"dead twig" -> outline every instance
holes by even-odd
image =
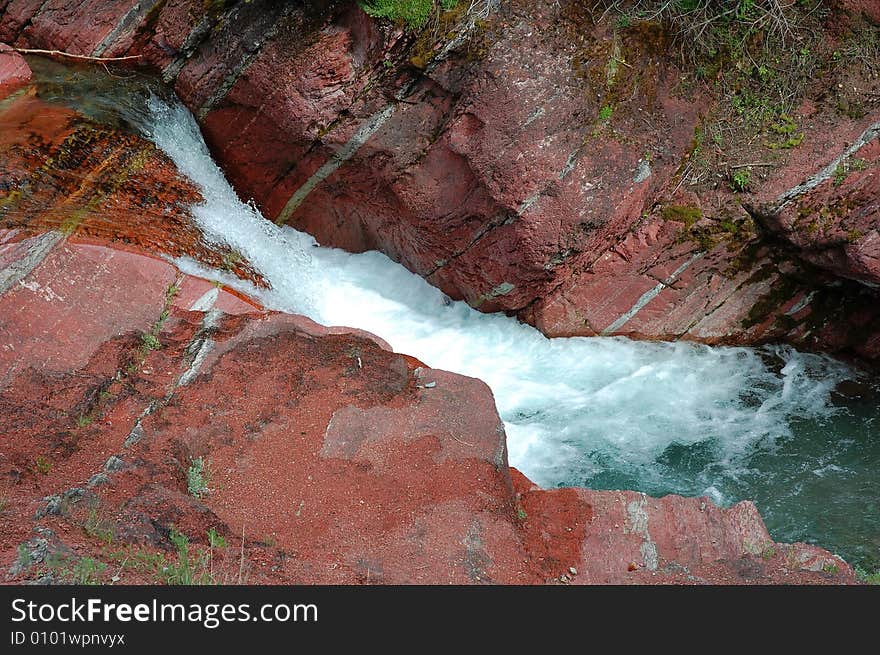
[[[49,56],[64,57],[87,61],[98,62],[104,62],[121,61],[139,59],[142,55],[134,55],[118,57],[97,57],[75,54],[57,50],[34,49],[26,48],[14,48],[12,49],[21,54],[33,54]]]
[[[734,165],[730,166],[731,169],[735,169],[755,167],[771,167],[777,165],[772,162],[758,162],[756,163],[750,163]]]

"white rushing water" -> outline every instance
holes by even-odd
[[[637,342],[622,338],[547,338],[534,329],[505,316],[480,314],[462,302],[451,302],[439,291],[379,253],[352,254],[318,246],[312,237],[290,228],[277,228],[253,207],[241,202],[209,155],[194,120],[184,108],[151,99],[152,122],[147,135],[172,158],[180,170],[203,188],[204,203],[194,208],[195,218],[208,238],[235,248],[271,283],[271,290],[261,290],[227,273],[208,270],[189,260],[177,262],[186,271],[220,281],[257,297],[269,308],[305,314],[322,324],[353,326],[381,335],[397,351],[413,355],[430,366],[481,378],[491,386],[507,431],[511,463],[541,485],[580,484],[612,469],[624,483],[648,491],[665,489],[707,494],[727,503],[718,481],[744,473],[754,449],[771,450],[778,439],[789,436],[791,418],[820,418],[835,412],[828,395],[838,382],[853,375],[847,367],[829,358],[799,353],[787,346],[764,349],[708,347],[694,344]],[[679,446],[700,448],[701,463],[688,479],[665,479],[664,453]]]

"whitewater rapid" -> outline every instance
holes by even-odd
[[[638,488],[708,494],[721,504],[730,501],[721,490],[723,479],[746,471],[748,457],[756,447],[771,448],[776,440],[790,436],[790,419],[828,416],[839,410],[829,402],[829,394],[839,382],[854,375],[841,362],[781,346],[762,349],[702,346],[697,344],[636,342],[623,338],[549,338],[507,316],[481,314],[462,302],[451,302],[441,292],[378,252],[355,254],[319,246],[311,236],[266,220],[253,205],[241,202],[211,158],[192,115],[182,107],[153,97],[148,101],[152,119],[145,132],[203,192],[205,201],[192,210],[207,238],[235,249],[260,271],[272,288],[262,290],[227,273],[207,269],[189,259],[176,262],[184,271],[214,279],[258,298],[267,308],[304,314],[323,324],[359,327],[383,337],[396,351],[411,354],[433,367],[481,378],[491,387],[508,435],[510,463],[541,485],[583,484],[609,468],[618,472],[620,479],[637,481]],[[673,480],[656,464],[669,448],[697,445],[710,453],[704,465],[687,480]]]

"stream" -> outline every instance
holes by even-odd
[[[229,245],[261,272],[272,288],[261,289],[224,271],[209,269],[187,258],[175,262],[183,271],[221,282],[257,298],[268,308],[304,314],[323,324],[353,326],[379,335],[398,351],[415,356],[429,366],[480,378],[491,387],[508,436],[510,463],[543,487],[584,486],[596,489],[631,489],[653,494],[706,495],[722,507],[746,498],[755,501],[775,541],[817,543],[869,572],[880,568],[880,407],[878,382],[830,357],[803,353],[784,345],[755,348],[636,341],[614,337],[548,339],[534,329],[502,314],[482,314],[464,303],[450,301],[443,293],[378,252],[355,254],[319,246],[311,236],[266,220],[253,205],[240,200],[211,158],[193,117],[171,94],[137,76],[124,80],[32,59],[40,95],[47,101],[61,102],[102,123],[136,131],[157,144],[202,191],[205,199],[192,213],[208,240]]]

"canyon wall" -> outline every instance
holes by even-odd
[[[690,71],[679,55],[683,46],[660,24],[625,25],[613,12],[600,15],[577,1],[539,3],[517,0],[464,3],[415,32],[367,17],[354,2],[202,2],[198,0],[113,1],[10,0],[0,4],[0,39],[20,47],[57,49],[90,56],[134,56],[138,65],[160,72],[199,119],[212,152],[243,199],[254,199],[266,216],[312,233],[325,245],[383,251],[449,294],[483,310],[513,313],[551,336],[621,334],[644,338],[686,338],[712,343],[753,343],[782,339],[803,347],[874,360],[880,352],[877,137],[880,103],[877,64],[857,48],[878,34],[873,3],[834,2],[822,20],[823,42],[802,47],[804,58],[828,49],[828,65],[812,71],[815,81],[800,88],[792,114],[776,114],[767,134],[738,133],[735,145],[706,137],[737,98],[723,96],[701,70]]]

